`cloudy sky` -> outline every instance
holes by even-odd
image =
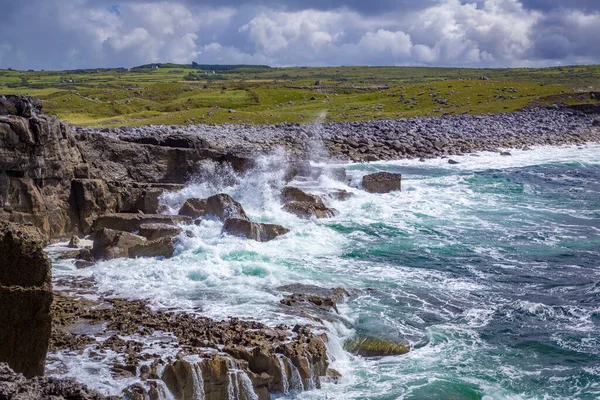
[[[207,1],[200,0],[155,1],[151,0],[0,0],[0,68],[35,69],[63,69],[130,66],[156,62],[176,62],[268,64],[272,66],[311,65],[409,65],[499,67],[508,66],[545,66],[565,64],[600,63],[600,0],[253,0],[249,1],[235,0]]]

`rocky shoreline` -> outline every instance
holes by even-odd
[[[358,162],[412,158],[434,158],[483,151],[496,151],[500,149],[523,148],[539,145],[552,145],[581,144],[600,140],[600,120],[594,118],[600,114],[600,105],[576,106],[572,107],[557,105],[550,108],[535,108],[509,113],[452,116],[338,123],[308,124],[155,126],[91,129],[78,128],[77,132],[84,134],[98,134],[128,142],[172,147],[222,150],[234,150],[238,154],[273,152],[280,147],[295,158],[315,158],[344,160]]]
[[[22,376],[0,364],[0,396],[10,396],[17,386],[27,387],[23,399],[52,395],[75,399],[104,398],[72,382],[33,377],[44,373],[46,350],[50,347],[49,367],[54,375],[61,375],[57,356],[87,358],[110,365],[110,376],[128,383],[118,395],[131,399],[206,398],[268,399],[271,395],[318,388],[325,380],[335,381],[340,375],[329,367],[323,320],[336,320],[337,303],[352,295],[347,290],[296,285],[281,287],[281,307],[290,315],[297,315],[315,324],[271,327],[258,322],[238,319],[216,321],[198,314],[151,310],[146,303],[113,298],[96,290],[94,281],[60,280],[52,291],[51,264],[42,249],[44,245],[71,237],[70,249],[60,257],[76,260],[77,268],[87,268],[97,261],[125,257],[172,257],[177,238],[194,234],[187,227],[213,217],[224,223],[222,233],[267,242],[290,232],[286,227],[249,220],[241,204],[226,194],[217,193],[205,199],[188,198],[176,215],[165,215],[159,199],[166,192],[179,191],[193,179],[206,179],[222,169],[241,175],[253,168],[257,155],[272,153],[282,148],[286,154],[279,171],[285,184],[296,178],[309,182],[323,175],[345,182],[345,169],[311,166],[307,159],[320,161],[347,160],[358,162],[410,158],[448,157],[483,150],[495,151],[539,145],[561,145],[600,141],[600,123],[595,117],[596,108],[581,110],[564,107],[536,109],[507,114],[311,125],[153,127],[94,130],[75,128],[43,113],[40,101],[24,96],[0,97],[0,263],[0,301],[11,306],[0,311],[0,359]],[[287,184],[280,192],[281,210],[305,219],[334,217],[338,211],[328,206],[328,198],[344,200],[353,194],[340,189],[318,195]],[[365,358],[409,352],[408,345],[370,337],[354,338],[345,349]],[[401,190],[401,175],[378,173],[363,177],[362,188],[372,194]],[[93,239],[93,245],[78,243],[84,235]]]

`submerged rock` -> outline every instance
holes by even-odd
[[[244,219],[227,219],[223,227],[223,232],[235,236],[239,236],[261,242],[266,242],[274,239],[279,236],[284,235],[290,232],[290,230],[279,225],[258,223],[249,221]]]
[[[351,353],[365,357],[378,357],[398,355],[402,355],[407,353],[410,351],[410,347],[407,342],[402,342],[367,336],[359,336],[348,340],[344,344],[344,348]]]
[[[44,374],[46,353],[48,348],[51,330],[50,308],[53,297],[51,283],[51,263],[43,250],[42,237],[36,229],[12,224],[0,221],[0,362],[6,362],[10,367],[29,378],[35,376]]]
[[[378,173],[372,174],[364,176],[362,180],[363,187],[367,192],[374,193],[388,193],[392,191],[401,191],[401,174],[390,173],[386,172],[380,172]]]

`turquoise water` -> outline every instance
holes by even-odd
[[[446,160],[392,162],[344,166],[353,180],[349,187],[323,177],[317,182],[296,182],[318,191],[333,187],[344,188],[356,194],[350,201],[331,203],[341,213],[331,220],[303,221],[281,211],[277,195],[281,186],[280,157],[265,158],[247,177],[236,177],[229,170],[216,169],[210,183],[192,184],[182,192],[166,196],[164,202],[174,212],[187,197],[204,197],[223,190],[241,201],[251,218],[279,223],[292,229],[291,233],[270,243],[258,243],[220,235],[221,223],[209,220],[194,228],[195,238],[183,237],[176,257],[170,260],[113,260],[82,271],[57,269],[56,276],[73,275],[94,276],[102,289],[123,296],[149,299],[155,306],[198,311],[214,317],[243,316],[274,323],[308,322],[288,314],[279,304],[278,286],[293,283],[348,288],[354,295],[340,307],[340,314],[324,324],[330,336],[329,350],[333,367],[344,374],[339,384],[297,395],[309,399],[596,399],[600,395],[600,146],[592,145],[581,148],[541,148],[504,157],[493,154],[459,157],[460,165],[448,165]],[[368,359],[352,356],[341,349],[343,341],[359,333],[410,341],[413,351],[403,356]],[[399,172],[404,176],[402,193],[370,195],[357,188],[363,174],[380,170]]]

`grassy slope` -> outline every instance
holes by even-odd
[[[575,93],[590,87],[600,87],[600,66],[585,66],[539,69],[472,69],[393,67],[338,67],[316,68],[237,69],[206,76],[187,66],[166,66],[160,69],[135,72],[117,70],[46,72],[28,72],[0,70],[0,93],[17,93],[34,95],[45,100],[45,110],[71,123],[87,126],[211,123],[257,123],[342,121],[450,114],[512,111],[533,104],[550,104],[557,101],[574,103],[589,101],[589,96]],[[387,89],[358,90],[347,87],[387,85]],[[203,80],[189,81],[184,78],[191,73]],[[315,86],[317,80],[334,89]],[[484,76],[490,80],[478,79]]]

